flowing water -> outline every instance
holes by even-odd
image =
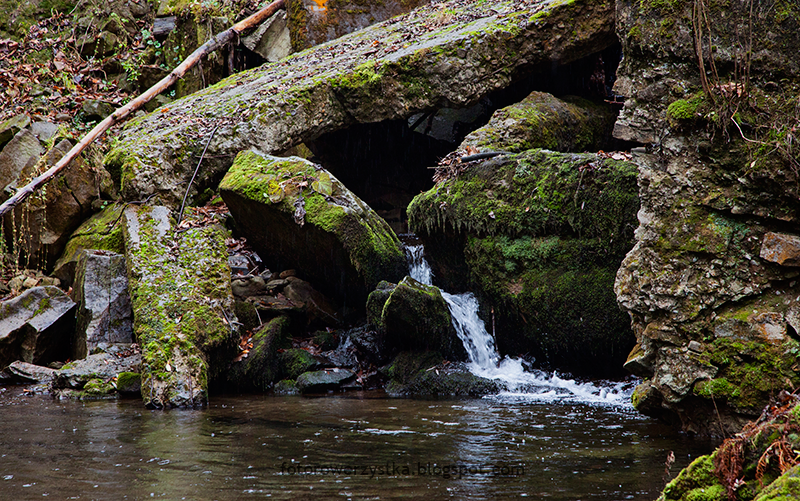
[[[209,408],[191,411],[146,411],[139,400],[77,402],[22,396],[20,387],[0,388],[0,499],[187,499],[191,500],[276,499],[427,499],[497,499],[520,498],[556,500],[653,500],[664,484],[665,458],[673,450],[677,459],[670,472],[673,476],[693,458],[707,451],[709,445],[694,442],[630,410],[613,405],[519,400],[512,398],[445,400],[391,399],[379,393],[350,393],[320,398],[212,395]]]

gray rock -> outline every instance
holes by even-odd
[[[31,124],[31,132],[38,138],[40,142],[46,142],[53,138],[57,134],[59,127],[58,125],[51,122],[42,121],[38,121]]]
[[[20,360],[39,365],[45,365],[53,361],[68,358],[71,333],[74,328],[74,320],[73,311],[75,304],[63,291],[53,286],[33,288],[10,300],[0,303],[0,366],[5,366],[16,360]]]
[[[231,284],[233,295],[240,297],[244,297],[255,296],[263,293],[266,287],[263,278],[259,276],[255,276],[255,277],[241,278],[234,279]]]
[[[350,378],[354,377],[355,373],[349,370],[340,368],[335,368],[303,373],[299,376],[296,381],[297,388],[303,393],[315,393],[324,392],[337,389]]]
[[[116,108],[113,104],[99,100],[90,99],[83,101],[81,108],[87,120],[97,120],[95,121],[103,120],[114,112]]]
[[[124,256],[106,251],[86,250],[78,261],[73,297],[78,303],[76,333],[73,348],[73,359],[80,359],[85,357],[101,344],[133,343],[133,313],[128,292],[128,280]]]
[[[11,186],[16,188],[19,176],[26,169],[33,167],[44,152],[44,151],[39,141],[29,129],[21,129],[0,152],[0,190]]]
[[[0,150],[18,133],[30,125],[30,118],[25,114],[21,114],[10,118],[1,123],[0,124]]]
[[[282,59],[288,56],[292,51],[290,33],[287,23],[285,11],[280,10],[263,23],[251,34],[241,39],[242,44],[269,62],[274,62]]]
[[[55,376],[56,370],[51,368],[41,366],[19,361],[14,361],[7,369],[13,380],[23,383],[50,383]]]
[[[128,356],[121,356],[105,352],[90,355],[84,359],[68,363],[61,369],[55,372],[51,387],[55,390],[60,389],[82,389],[90,381],[94,379],[100,379],[107,382],[113,380],[118,374],[126,372],[139,373],[141,368],[142,358],[141,353],[133,352]]]
[[[234,80],[174,101],[167,111],[129,124],[106,159],[107,165],[123,169],[125,199],[138,200],[157,192],[164,203],[179,205],[195,167],[198,147],[214,128],[207,116],[227,116],[211,140],[196,186],[209,185],[229,168],[231,156],[255,145],[260,151],[276,154],[302,142],[356,123],[372,123],[390,119],[405,119],[423,110],[442,107],[459,108],[469,106],[491,91],[508,86],[516,76],[528,68],[572,61],[616,43],[614,28],[614,6],[609,2],[579,1],[528,4],[520,2],[504,6],[504,14],[499,16],[494,4],[471,0],[423,6],[402,22],[379,24],[348,36],[347,43],[331,42],[285,60],[286,64],[271,64],[237,74]],[[449,22],[437,23],[440,7],[454,10]],[[398,45],[388,40],[404,40]]]

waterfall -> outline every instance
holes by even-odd
[[[517,398],[527,400],[575,400],[594,403],[607,403],[626,406],[630,406],[630,397],[633,387],[630,383],[609,382],[581,383],[574,380],[559,377],[556,373],[548,374],[542,371],[528,369],[523,359],[507,357],[501,358],[496,348],[495,340],[486,329],[483,320],[478,316],[479,304],[477,299],[471,292],[456,295],[441,291],[443,296],[449,307],[454,327],[467,352],[469,358],[468,369],[477,376],[502,382],[508,391],[501,393],[501,398]],[[424,247],[418,243],[406,243],[405,248],[409,266],[409,276],[421,283],[433,286],[433,272],[424,257]]]

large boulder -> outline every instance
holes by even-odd
[[[476,0],[456,0],[421,7],[412,12],[289,57],[277,63],[238,73],[208,88],[174,102],[128,124],[105,159],[110,170],[120,171],[123,195],[127,200],[140,200],[156,192],[167,205],[179,205],[199,158],[207,142],[203,168],[192,185],[190,198],[210,187],[214,188],[238,152],[253,147],[272,155],[328,132],[359,123],[371,123],[392,119],[405,119],[418,112],[434,108],[471,106],[489,92],[506,87],[532,69],[567,63],[615,44],[613,3],[609,0],[579,0],[530,4],[522,2],[494,4]]]
[[[800,222],[800,181],[794,135],[798,120],[796,109],[800,79],[800,10],[786,2],[769,2],[776,10],[749,9],[750,3],[706,4],[702,19],[698,20],[693,2],[621,1],[617,2],[618,33],[625,53],[614,90],[628,98],[615,127],[616,137],[646,144],[634,159],[638,167],[641,205],[635,246],[626,257],[618,273],[615,288],[620,305],[630,314],[638,343],[625,366],[646,380],[635,394],[634,404],[642,411],[679,423],[684,430],[701,434],[726,435],[736,432],[743,421],[757,416],[781,389],[792,391],[799,386],[797,325],[798,269],[787,256]],[[744,63],[748,70],[744,77],[736,71]],[[704,34],[713,33],[710,48]]]
[[[386,387],[387,394],[399,396],[463,396],[478,397],[498,393],[505,389],[500,382],[473,375],[464,363],[451,363],[442,359],[441,355],[436,352],[428,352],[421,354],[417,352],[400,352],[389,365],[385,366],[381,370],[390,380]]]
[[[132,327],[133,315],[128,288],[127,270],[124,255],[103,251],[84,251],[78,264],[73,296],[78,305],[76,317],[76,327],[72,359],[83,359],[96,348],[116,344],[129,344],[133,342],[133,331]]]
[[[74,313],[75,304],[58,286],[32,287],[16,298],[0,303],[0,366],[4,367],[16,360],[39,365],[46,365],[51,362],[69,358],[71,337],[75,322]]]
[[[191,228],[179,233],[173,228],[169,210],[162,206],[128,206],[124,212],[124,229],[130,293],[134,315],[134,334],[142,350],[142,396],[146,405],[153,408],[198,406],[206,403],[209,380],[219,379],[232,356],[236,338],[230,277],[224,230],[215,224]]]
[[[618,373],[633,342],[628,319],[618,310],[613,290],[615,272],[626,252],[631,248],[638,204],[635,165],[606,155],[557,153],[545,150],[531,150],[515,155],[505,155],[465,165],[461,173],[443,180],[428,192],[418,195],[409,207],[410,228],[423,239],[429,261],[440,284],[447,290],[473,290],[481,301],[483,318],[491,319],[500,353],[533,355],[539,361],[581,374],[606,375]]]
[[[397,351],[413,351],[417,352],[434,351],[453,361],[467,361],[467,353],[455,330],[447,303],[437,287],[423,284],[407,276],[396,286],[384,284],[369,295],[368,302],[368,320],[377,327],[384,340],[386,346]]]
[[[381,218],[334,177],[319,166],[298,157],[278,158],[251,150],[240,153],[220,185],[220,192],[236,221],[238,228],[267,263],[280,269],[295,268],[330,297],[351,308],[361,308],[368,294],[381,279],[396,280],[403,276],[406,264],[399,239]]]

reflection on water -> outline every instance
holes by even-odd
[[[509,397],[472,400],[420,400],[383,398],[381,394],[362,393],[320,398],[250,396],[214,397],[210,408],[198,411],[147,411],[138,400],[103,402],[61,402],[42,397],[21,397],[19,387],[0,388],[0,488],[20,500],[52,496],[59,499],[307,499],[494,499],[516,497],[560,500],[599,499],[654,499],[663,485],[664,461],[670,449],[676,453],[672,476],[711,445],[692,442],[626,408],[572,403],[546,403]]]

